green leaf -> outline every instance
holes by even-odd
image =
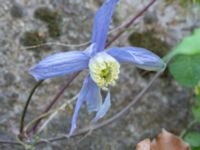
[[[200,84],[199,84],[195,86],[194,89],[195,94],[198,98],[200,95]]]
[[[188,143],[189,143],[191,147],[197,148],[200,147],[200,133],[194,132],[190,132],[185,136],[184,140]]]
[[[200,0],[193,0],[194,3],[200,4]]]
[[[200,122],[200,107],[198,106],[194,106],[192,109],[193,114],[196,121]]]
[[[200,95],[197,95],[196,98],[196,100],[198,100],[197,104],[198,102],[200,106]]]
[[[200,101],[199,97],[200,95],[197,95],[195,100],[195,104],[192,109],[193,114],[196,121],[200,122]]]
[[[193,55],[199,53],[200,53],[200,41],[199,43],[200,35],[200,28],[198,29],[196,29],[193,34],[189,36],[184,38],[179,45],[174,48],[168,55],[164,57],[164,60],[167,61],[174,57],[174,56],[179,55]]]
[[[200,79],[200,53],[197,55],[178,55],[174,57],[174,58],[169,65],[169,69],[171,73],[177,82],[178,82],[182,85],[186,87],[192,87],[196,85]]]
[[[199,43],[200,35],[200,29],[196,30],[192,36],[189,36],[183,39],[183,40],[175,49],[176,54],[181,54],[194,55],[192,54],[200,53],[200,41]]]
[[[192,150],[200,150],[200,147],[192,147]]]
[[[200,28],[199,28],[194,31],[194,35],[199,35],[200,33]],[[199,1],[200,3],[200,0]]]

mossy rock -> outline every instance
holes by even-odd
[[[34,17],[49,24],[49,23],[56,22],[54,21],[59,22],[62,20],[60,14],[58,12],[48,9],[50,8],[44,7],[40,7],[42,8],[37,8],[39,9],[35,10],[34,15]]]
[[[53,24],[48,24],[47,28],[48,26],[48,32],[50,37],[55,38],[59,37],[61,35],[61,31],[59,26],[55,23],[51,23]]]
[[[166,42],[162,41],[159,39],[153,36],[156,33],[153,31],[145,31],[147,32],[139,33],[133,33],[129,36],[128,40],[129,42],[132,46],[141,47],[145,48],[152,51],[161,57],[165,56],[165,55],[170,49],[170,47]]]
[[[27,31],[29,32],[25,32],[21,38],[20,41],[22,44],[23,45],[27,47],[31,47],[33,48],[29,48],[26,50],[31,50],[38,51],[42,49],[47,49],[47,46],[42,46],[44,45],[38,46],[38,45],[46,43],[46,37],[47,39],[46,35],[41,33],[37,31]]]
[[[60,25],[62,21],[61,15],[56,11],[54,11],[50,9],[45,7],[41,7],[36,10],[34,14],[35,18],[36,18],[46,23],[47,25],[49,36],[53,38],[58,38],[60,36],[61,32]]]

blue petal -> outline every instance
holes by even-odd
[[[102,98],[99,87],[97,85],[91,78],[92,77],[89,77],[88,84],[88,92],[86,96],[85,97],[87,105],[87,109],[89,113],[94,111],[98,111],[100,107],[102,104]]]
[[[79,71],[84,69],[88,67],[89,57],[83,52],[77,51],[73,51],[71,52],[66,52],[55,54],[51,56],[47,57],[41,61],[36,65],[30,69],[30,74],[34,76],[36,78],[34,79],[40,80],[50,78],[67,74]]]
[[[138,67],[146,70],[150,70],[155,71],[163,69],[165,66],[165,64],[161,58],[150,51],[147,50],[143,48],[135,47],[125,47],[123,48],[114,48],[108,49],[107,53],[114,57],[116,59],[120,62],[122,63],[129,62],[127,63],[132,63]]]
[[[108,111],[111,105],[110,95],[110,91],[108,91],[108,92],[105,99],[103,104],[101,106],[95,117],[92,121],[92,123],[94,123],[98,121],[98,120],[104,116],[105,116],[105,115]]]
[[[107,2],[103,4],[103,5],[98,11],[95,16],[94,21],[93,34],[92,39],[92,43],[96,43],[96,48],[95,52],[98,52],[103,50],[104,49],[107,36],[108,28],[109,30],[109,25],[111,21],[112,15],[114,11],[116,4],[119,0],[108,0]]]
[[[71,136],[76,128],[76,124],[78,116],[79,111],[84,101],[88,102],[87,103],[87,108],[89,112],[96,111],[98,111],[99,110],[102,103],[102,99],[101,97],[100,90],[96,84],[91,78],[89,74],[85,79],[79,95],[78,100],[76,104],[74,113],[72,119],[72,126],[70,132],[70,134]]]
[[[85,96],[86,96],[88,92],[88,87],[90,86],[88,86],[90,78],[91,77],[87,76],[84,81],[83,84],[83,85],[80,91],[77,102],[76,103],[75,110],[73,114],[72,121],[72,126],[70,130],[70,135],[72,135],[76,128],[76,124],[79,111],[82,105],[85,100]]]
[[[91,58],[95,53],[95,48],[96,44],[94,43],[92,43],[88,48],[84,50],[84,52],[87,56]]]

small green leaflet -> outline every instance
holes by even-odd
[[[171,63],[169,65],[169,69],[171,73],[177,82],[178,82],[182,85],[186,87],[192,87],[196,85],[200,79],[200,54],[196,55],[179,55],[175,56]]]
[[[200,55],[200,28],[198,29],[196,29],[192,35],[184,38],[181,43],[172,50],[165,58],[166,59],[170,59],[176,55],[182,54],[185,55],[193,55],[199,53]]]
[[[200,123],[200,94],[196,95],[196,97],[195,104],[192,109],[193,115],[195,120]],[[198,87],[199,87],[199,86],[198,85]]]
[[[177,82],[186,87],[192,87],[196,85],[197,85],[200,80],[200,29],[196,29],[198,30],[195,30],[194,34],[183,39],[181,43],[171,52],[163,59],[166,61],[172,60],[171,61],[169,65],[169,69],[171,73]]]
[[[191,147],[194,147],[194,149],[200,147],[200,133],[196,132],[190,132],[185,136],[184,140],[189,144],[190,144]]]

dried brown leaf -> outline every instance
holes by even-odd
[[[146,139],[137,144],[136,150],[150,150],[150,143],[151,145],[150,141],[151,143],[150,139]]]
[[[163,129],[161,133],[158,136],[158,137],[151,142],[150,141],[149,139],[144,140],[137,144],[137,146],[136,150],[191,150],[191,149],[188,144],[186,144],[183,140],[176,136],[170,133]]]

